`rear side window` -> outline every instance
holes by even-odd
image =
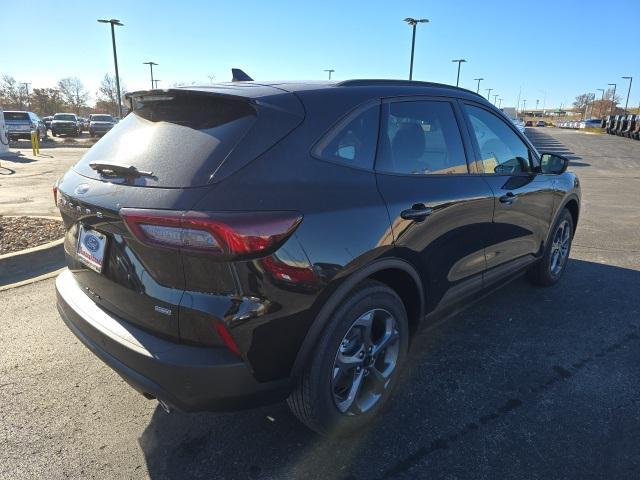
[[[453,174],[468,173],[465,152],[452,105],[446,101],[407,101],[387,104],[383,106],[380,146],[380,153],[377,160],[376,169],[385,172],[407,174]]]
[[[477,141],[481,157],[480,160],[485,174],[510,175],[532,171],[529,148],[520,138],[502,119],[482,108],[466,105],[465,107],[468,113],[473,132]]]
[[[321,159],[363,169],[372,169],[373,165],[378,134],[379,118],[379,105],[375,104],[354,115],[350,115],[340,122],[320,140],[314,149],[312,154]]]
[[[29,120],[29,116],[27,112],[4,112],[4,117],[5,121],[12,121]]]

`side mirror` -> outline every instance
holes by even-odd
[[[558,175],[564,173],[567,169],[569,164],[569,160],[565,157],[556,154],[550,153],[543,153],[541,156],[541,172],[544,174],[553,174]]]

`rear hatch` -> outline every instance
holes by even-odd
[[[179,248],[162,248],[141,240],[135,229],[125,223],[123,212],[146,213],[169,223],[191,209],[221,179],[237,170],[270,147],[299,124],[303,115],[301,106],[293,95],[273,88],[258,99],[230,87],[204,91],[179,89],[136,93],[129,97],[134,110],[111,129],[58,183],[57,202],[66,225],[65,252],[68,265],[81,287],[101,307],[132,323],[172,339],[180,339],[179,306],[185,287],[184,255]],[[228,262],[219,261],[210,273],[211,290],[222,293],[235,293],[234,278]],[[165,243],[175,240],[164,232],[144,230],[149,236],[156,235]],[[269,134],[265,135],[265,125],[269,125]]]
[[[5,123],[10,134],[11,133],[29,133],[32,127],[30,118],[27,112],[22,112],[4,111],[4,117]]]

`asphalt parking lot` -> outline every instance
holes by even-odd
[[[423,333],[414,345],[408,370],[391,406],[372,429],[350,439],[330,440],[318,437],[301,426],[282,404],[239,413],[166,414],[155,402],[143,399],[77,341],[57,316],[53,279],[0,293],[0,478],[168,478],[261,479],[266,478],[345,479],[431,478],[436,479],[637,479],[640,466],[640,156],[640,141],[547,128],[527,131],[540,150],[566,154],[581,180],[583,193],[582,213],[565,278],[551,289],[538,289],[519,279],[463,313]]]

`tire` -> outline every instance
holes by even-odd
[[[308,368],[299,381],[287,401],[294,415],[309,428],[323,435],[339,436],[351,434],[369,425],[387,403],[396,384],[407,355],[409,336],[409,329],[406,311],[402,302],[396,293],[385,285],[374,281],[366,281],[348,295],[331,315]],[[339,355],[348,362],[339,367]],[[371,332],[370,338],[372,342],[365,342],[367,330]],[[367,349],[362,347],[372,344],[378,348]],[[369,330],[366,325],[374,325]]]
[[[55,137],[57,136],[57,133],[56,132],[52,130],[52,136]]]
[[[574,225],[573,218],[570,212],[565,208],[560,214],[553,227],[552,233],[550,236],[550,240],[546,246],[543,258],[530,268],[528,272],[528,279],[534,284],[540,286],[551,286],[558,282],[566,268],[566,266],[570,253],[571,244],[574,233]]]

